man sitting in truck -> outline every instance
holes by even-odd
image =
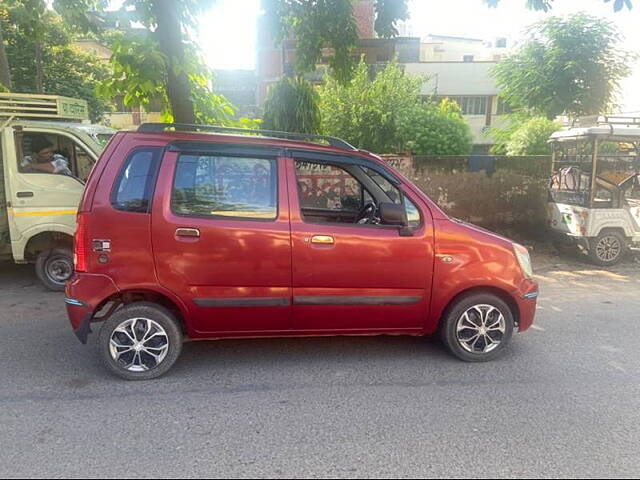
[[[31,149],[32,155],[25,156],[21,163],[21,170],[26,172],[37,173],[49,173],[73,176],[69,168],[69,161],[63,156],[54,152],[54,145],[43,135],[33,136],[31,142]]]

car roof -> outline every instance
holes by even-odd
[[[558,131],[552,134],[550,139],[557,141],[566,141],[578,138],[593,137],[605,138],[635,141],[640,140],[640,127],[628,126],[603,125],[601,126],[570,128]]]
[[[362,150],[345,148],[337,146],[325,145],[319,143],[292,139],[279,138],[266,135],[248,135],[233,133],[195,132],[174,131],[154,132],[126,131],[126,136],[134,136],[139,138],[154,139],[162,138],[168,143],[176,141],[191,141],[207,143],[225,143],[288,149],[301,149],[327,153],[364,156],[368,158],[376,158],[371,153]]]

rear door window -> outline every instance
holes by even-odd
[[[178,215],[204,217],[226,217],[242,219],[275,220],[277,216],[278,181],[276,160],[263,158],[187,155],[180,155],[177,164],[171,202],[173,212]]]

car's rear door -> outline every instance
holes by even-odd
[[[173,144],[165,154],[155,196],[153,211],[153,246],[157,272],[160,283],[180,296],[187,303],[191,313],[190,320],[195,331],[208,334],[269,334],[290,329],[291,269],[291,252],[289,214],[285,172],[277,148],[249,148],[200,143],[179,142]]]

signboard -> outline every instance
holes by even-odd
[[[85,120],[89,119],[88,105],[86,101],[82,100],[64,97],[58,97],[58,116],[62,118]]]

